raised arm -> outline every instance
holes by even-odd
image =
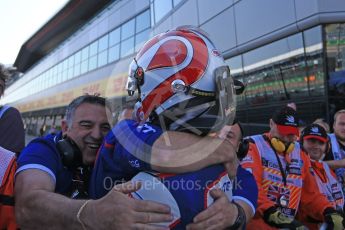
[[[156,170],[161,172],[176,173],[192,172],[218,163],[231,162],[237,160],[235,149],[231,143],[220,139],[206,136],[202,137],[193,134],[180,132],[168,131],[160,136],[153,144],[151,155],[151,166],[153,170]]]

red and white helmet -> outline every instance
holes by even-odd
[[[200,135],[219,130],[225,123],[234,118],[236,105],[235,100],[235,92],[232,78],[230,76],[230,71],[220,53],[215,47],[204,32],[197,28],[183,26],[157,35],[145,43],[132,62],[129,69],[129,75],[127,83],[127,89],[130,96],[138,91],[138,102],[136,103],[134,113],[140,122],[153,121],[165,122],[160,126],[170,130],[186,130],[195,132]]]

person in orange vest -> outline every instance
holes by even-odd
[[[331,203],[320,193],[316,183],[310,171],[311,167],[310,159],[300,147],[296,141],[299,134],[297,112],[290,107],[286,106],[277,110],[270,121],[270,131],[262,135],[251,136],[250,141],[249,151],[246,157],[242,160],[241,165],[248,170],[252,172],[255,178],[259,189],[258,204],[254,218],[247,224],[247,229],[275,229],[279,228],[296,229],[304,229],[305,226],[295,218],[297,212],[301,206],[310,211],[309,215],[314,219],[328,224],[328,229],[343,229],[343,216],[338,213]]]
[[[25,146],[25,134],[23,121],[19,111],[15,108],[8,105],[0,105],[0,146],[10,151],[15,152],[18,156],[19,154]],[[0,98],[4,94],[6,85],[6,81],[11,77],[10,73],[9,68],[7,68],[2,64],[0,62]]]
[[[0,147],[0,163],[1,161],[0,168],[0,229],[5,229],[12,230],[17,229],[14,212],[14,177],[16,169],[16,162],[15,153]]]
[[[302,148],[309,156],[311,160],[312,173],[318,186],[320,192],[332,203],[334,208],[340,212],[342,212],[344,204],[344,196],[341,185],[337,180],[335,173],[331,170],[327,163],[323,161],[325,154],[329,148],[329,141],[326,130],[321,126],[317,124],[311,124],[306,127],[302,132],[300,140],[300,144]],[[310,210],[306,210],[301,206],[299,217],[304,224],[311,230],[315,229],[316,230],[320,228],[321,223],[312,219],[309,215]]]
[[[1,105],[0,108],[0,180],[0,229],[8,229],[12,230],[17,228],[14,212],[14,176],[16,168],[16,155],[24,148],[25,142],[25,137],[24,128],[21,116],[19,112],[16,108],[6,105]],[[10,76],[8,69],[4,65],[0,63],[0,98],[4,93],[6,85],[6,81]]]

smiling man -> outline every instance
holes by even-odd
[[[98,148],[102,142],[105,135],[110,129],[106,113],[110,113],[109,107],[105,109],[105,99],[100,97],[87,95],[76,98],[71,102],[66,111],[66,119],[61,122],[62,131],[55,136],[48,136],[45,138],[38,138],[31,142],[23,151],[18,161],[17,177],[24,175],[32,170],[37,170],[42,171],[49,175],[55,184],[55,191],[72,198],[84,197],[88,189],[83,186],[87,184],[86,180],[89,171],[95,160]],[[79,183],[73,183],[77,179]]]
[[[119,189],[114,188],[108,195],[99,200],[88,200],[88,184],[91,168],[96,158],[97,151],[100,146],[105,135],[110,129],[107,117],[110,111],[105,102],[105,98],[88,95],[84,95],[73,100],[66,109],[66,119],[62,123],[62,130],[59,134],[33,140],[23,151],[18,160],[18,169],[16,173],[15,189],[16,213],[17,221],[21,229],[86,229],[118,229],[147,228],[146,223],[159,222],[170,220],[169,208],[149,201],[135,201],[122,193],[132,192],[139,188],[139,184],[125,184]],[[96,226],[90,226],[85,221],[93,220]],[[90,211],[84,210],[87,203]]]
[[[338,181],[340,182],[342,186],[343,192],[345,192],[345,136],[345,109],[344,109],[337,111],[334,116],[334,120],[333,127],[334,132],[333,134],[329,134],[330,142],[330,147],[331,147],[329,152],[326,156],[324,160],[329,164],[332,169],[334,169],[337,176]]]

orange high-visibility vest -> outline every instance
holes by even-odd
[[[0,147],[0,229],[4,229],[13,230],[18,228],[15,221],[14,204],[14,177],[17,166],[16,163],[15,153],[9,151],[5,149]]]

